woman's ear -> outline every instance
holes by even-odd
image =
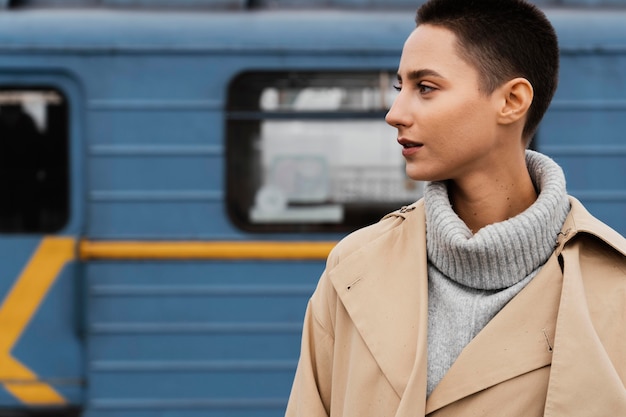
[[[520,77],[510,80],[499,88],[503,100],[501,101],[502,105],[499,111],[498,121],[503,124],[511,124],[525,117],[532,102],[534,93],[533,88],[528,80]]]

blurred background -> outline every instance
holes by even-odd
[[[396,94],[392,88],[403,42],[413,27],[418,0],[0,0],[0,349],[0,416],[177,417],[278,417],[284,413],[299,352],[302,318],[330,250],[342,236],[420,198],[424,184],[407,179],[395,131],[383,119]],[[537,0],[557,29],[561,47],[561,74],[558,92],[531,145],[555,159],[565,169],[569,193],[580,199],[592,213],[622,234],[626,234],[626,6],[623,0]]]

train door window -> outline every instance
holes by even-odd
[[[422,196],[423,184],[406,178],[403,156],[396,141],[397,131],[385,123],[384,116],[397,94],[393,88],[396,73],[374,71],[370,72],[253,72],[241,74],[229,84],[226,128],[227,180],[227,204],[231,219],[244,230],[264,232],[307,231],[349,231],[377,221],[385,214]]]
[[[68,140],[68,104],[64,95],[56,89],[35,87],[31,88],[0,87],[0,195],[2,199],[0,206],[0,233],[51,233],[59,231],[67,223],[69,215]]]

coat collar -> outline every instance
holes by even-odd
[[[365,244],[338,263],[329,273],[329,278],[358,331],[383,373],[401,400],[396,417],[414,415],[416,410],[425,410],[429,413],[470,395],[522,374],[551,364],[554,359],[565,356],[551,352],[552,347],[564,349],[558,345],[571,326],[572,335],[576,333],[577,323],[561,318],[565,310],[581,308],[577,305],[565,306],[561,294],[564,278],[559,262],[560,255],[576,235],[583,233],[594,235],[625,255],[626,241],[619,234],[590,215],[578,200],[571,198],[572,209],[557,240],[555,253],[533,281],[494,318],[464,350],[426,402],[427,274],[426,240],[424,208],[421,201],[404,208],[386,217],[401,217],[403,222]],[[558,403],[558,398],[553,395],[553,385],[547,399]],[[577,301],[581,289],[574,287]]]
[[[571,209],[569,214],[566,219],[561,232],[558,237],[556,244],[556,253],[560,254],[564,247],[569,242],[576,236],[583,233],[592,235],[600,239],[626,257],[626,239],[614,230],[591,215],[580,202],[575,198],[570,196]]]
[[[365,245],[343,260],[328,273],[339,297],[382,372],[401,399],[396,417],[414,415],[419,408],[429,413],[460,399],[511,378],[550,364],[551,358],[550,345],[554,339],[554,325],[558,303],[561,273],[556,257],[551,258],[550,266],[542,271],[543,279],[528,285],[532,291],[522,298],[515,299],[469,344],[426,402],[427,316],[427,263],[424,206],[419,202],[389,215],[405,219],[401,225]],[[533,309],[533,314],[527,314],[527,306],[538,297],[546,301],[543,308]],[[525,318],[520,326],[511,326],[511,322],[518,322],[520,316]],[[548,290],[542,285],[541,280],[550,281]],[[491,372],[485,372],[485,367],[491,368]],[[362,262],[374,258],[374,262]],[[532,337],[526,337],[532,331]]]
[[[400,224],[372,241],[367,242],[329,271],[329,277],[354,324],[388,381],[402,400],[401,407],[424,410],[426,367],[427,296],[427,269],[425,239],[425,221],[423,204],[419,202],[411,206],[403,208],[387,217],[400,217],[404,219]],[[403,395],[409,386],[413,389],[424,390],[418,395]]]

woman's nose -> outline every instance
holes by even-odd
[[[387,113],[385,117],[385,121],[390,125],[397,128],[398,127],[407,126],[410,122],[408,115],[406,111],[406,105],[402,102],[404,101],[402,96],[400,92],[396,98],[393,103],[391,107]]]

